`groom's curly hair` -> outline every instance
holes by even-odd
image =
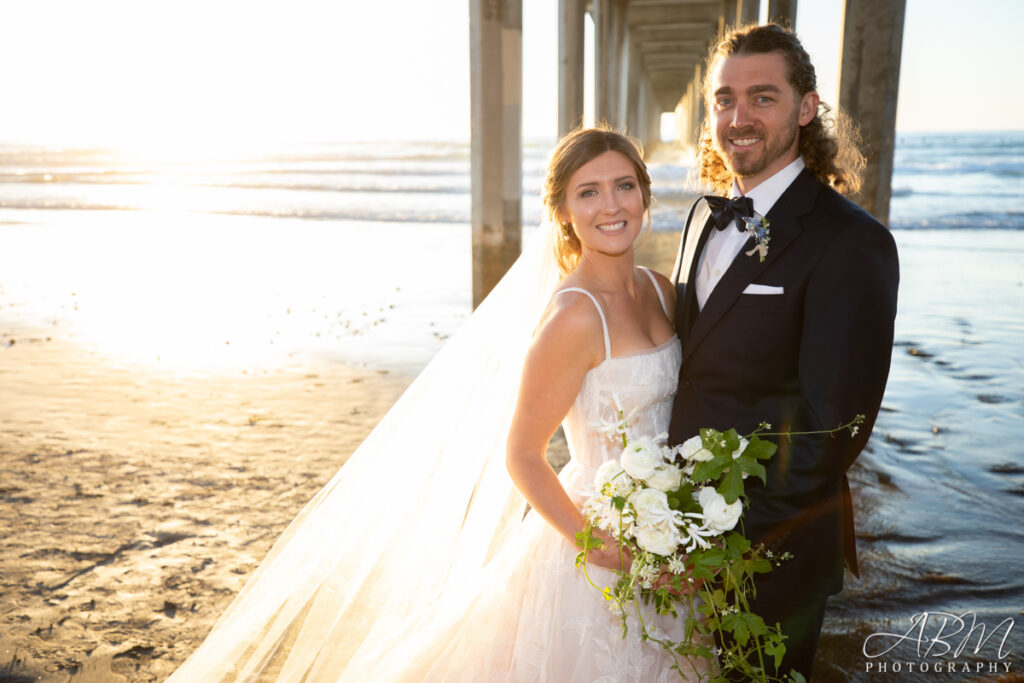
[[[779,52],[787,64],[789,82],[799,98],[817,89],[816,73],[809,55],[792,31],[776,24],[770,23],[765,25],[740,27],[723,36],[708,54],[701,93],[708,111],[702,124],[698,146],[698,168],[700,180],[723,193],[729,192],[734,177],[713,142],[711,115],[711,79],[717,61],[733,55],[746,55]],[[865,160],[859,148],[859,131],[847,115],[821,102],[815,117],[799,131],[799,152],[808,168],[819,180],[848,195],[859,192]]]

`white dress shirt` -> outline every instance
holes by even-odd
[[[698,306],[702,310],[711,293],[749,238],[749,234],[738,230],[731,226],[721,230],[712,228],[699,261],[695,286]],[[798,158],[746,194],[753,202],[754,211],[762,215],[767,215],[778,199],[805,167],[802,157]],[[741,193],[734,179],[731,198],[740,197]]]

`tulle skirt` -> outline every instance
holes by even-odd
[[[341,679],[385,681],[489,681],[572,683],[668,682],[681,680],[670,668],[674,660],[656,644],[641,642],[638,623],[633,619],[624,638],[620,617],[610,611],[609,604],[575,564],[576,550],[552,527],[531,511],[513,541],[481,571],[459,587],[425,601],[413,620],[394,625],[392,639],[365,650],[347,666]],[[652,610],[643,617],[650,631],[653,627],[671,640],[682,640],[684,619],[658,616]],[[597,567],[588,567],[589,578],[599,586],[612,585],[615,574]],[[560,477],[570,492],[582,472],[571,463]],[[685,680],[698,680],[697,672],[689,664]]]

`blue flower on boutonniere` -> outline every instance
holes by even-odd
[[[756,212],[752,217],[741,217],[746,225],[746,232],[754,238],[756,243],[754,248],[746,252],[747,257],[753,255],[755,252],[759,254],[760,262],[764,262],[768,252],[768,246],[770,239],[769,221],[766,217]]]

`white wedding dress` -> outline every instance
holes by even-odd
[[[414,485],[389,484],[389,464],[379,462],[395,429],[387,416],[358,452],[296,519],[196,653],[172,677],[171,681],[268,681],[304,683],[351,681],[453,682],[606,683],[679,681],[671,660],[657,645],[641,642],[635,622],[623,639],[620,619],[574,563],[577,550],[532,510],[523,517],[524,504],[504,470],[504,434],[472,433],[476,423],[497,409],[484,404],[494,393],[485,391],[463,398],[469,421],[453,426],[445,423],[436,439],[452,452],[428,459],[416,456],[416,439],[409,443],[403,464],[390,470],[424,468],[410,475]],[[607,324],[596,298],[576,289],[593,300],[604,325],[606,359],[587,373],[579,394],[563,423],[571,458],[558,477],[569,495],[581,505],[602,462],[619,456],[622,447],[595,427],[600,421],[616,417],[616,401],[628,415],[636,433],[655,435],[667,431],[681,358],[680,341],[675,337],[656,347],[624,356],[611,357]],[[408,411],[400,402],[393,411],[404,432],[416,429],[422,443],[431,443],[431,415],[420,416],[433,401],[413,384]],[[647,615],[644,622],[672,640],[681,641],[684,620]],[[492,328],[508,318],[507,304],[492,320],[484,305],[473,315],[477,325]],[[513,374],[488,373],[486,384],[516,387],[519,363]],[[600,586],[613,584],[615,574],[592,566],[589,575]],[[428,391],[440,383],[427,368],[421,377]],[[482,463],[472,460],[473,444],[490,453]],[[539,319],[537,306],[522,312],[524,321]],[[460,354],[456,338],[443,353]],[[539,275],[532,271],[519,281],[533,282]],[[395,522],[392,504],[407,521]],[[460,394],[459,388],[446,387],[446,396]],[[380,490],[379,502],[366,489]],[[402,491],[391,503],[387,494]],[[506,425],[511,414],[497,418]]]
[[[470,584],[436,600],[415,623],[403,624],[387,657],[375,672],[377,681],[513,681],[527,683],[645,683],[679,681],[679,675],[670,669],[673,659],[654,644],[641,643],[637,623],[631,623],[627,637],[621,636],[621,621],[574,563],[577,552],[553,527],[531,511],[516,537]],[[627,415],[635,410],[631,425],[638,434],[655,436],[667,432],[681,359],[681,349],[678,337],[645,351],[612,358],[606,320],[597,300],[584,290],[568,288],[559,293],[578,292],[591,298],[604,323],[606,359],[587,373],[580,391],[563,424],[572,458],[558,476],[565,489],[580,506],[590,492],[597,468],[606,460],[619,457],[622,445],[595,428],[602,421],[617,420],[617,403]],[[684,618],[659,617],[649,610],[644,621],[672,640],[682,641]],[[589,575],[600,587],[614,584],[614,573],[590,566]],[[687,679],[698,680],[692,669]]]

